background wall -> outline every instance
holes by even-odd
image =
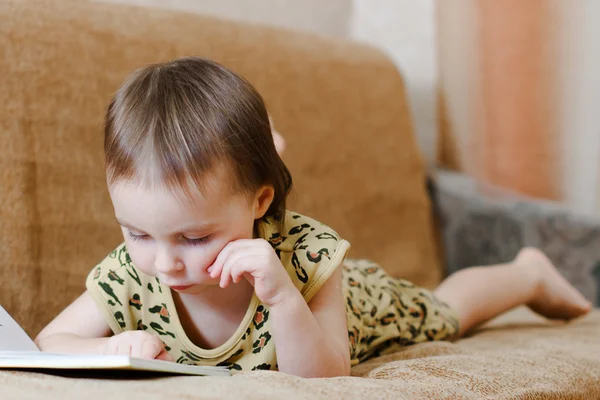
[[[418,141],[427,160],[433,163],[435,156],[436,124],[436,94],[437,70],[435,36],[435,16],[434,12],[435,0],[306,0],[302,1],[290,0],[102,0],[100,1],[134,4],[209,14],[247,21],[302,30],[322,35],[363,41],[381,48],[388,53],[405,75]]]
[[[562,201],[581,212],[600,213],[600,129],[595,119],[600,101],[600,79],[595,78],[600,68],[600,24],[596,24],[600,11],[600,1],[594,0],[450,0],[307,0],[300,2],[292,0],[96,0],[177,9],[302,30],[322,35],[367,42],[386,51],[405,76],[417,138],[427,163],[432,164],[439,158],[449,165],[481,179],[534,196]]]
[[[325,1],[313,0],[294,1],[290,0],[144,0],[101,0],[100,1],[131,4],[209,14],[228,18],[292,28],[333,36],[344,37],[348,36],[348,22],[351,18],[352,0],[329,0]]]
[[[440,78],[440,98],[443,103],[440,131],[446,152],[445,158],[455,161],[455,166],[478,178],[537,197],[556,199],[583,213],[598,213],[600,209],[600,128],[596,121],[600,102],[600,81],[597,76],[600,65],[600,26],[596,22],[600,12],[600,2],[593,0],[577,0],[566,2],[559,0],[505,0],[501,2],[490,0],[437,0],[437,14]]]
[[[600,81],[599,77],[600,65],[600,25],[598,21],[600,14],[600,2],[596,0],[577,0],[570,2],[563,2],[559,0],[551,0],[560,15],[560,32],[557,55],[560,102],[559,106],[560,116],[561,145],[564,149],[561,162],[561,184],[563,189],[562,198],[574,208],[588,212],[600,213],[600,125],[599,121],[600,93]]]
[[[349,35],[351,39],[367,42],[386,51],[402,72],[405,77],[417,139],[426,160],[430,163],[435,161],[437,128],[437,91],[438,77],[437,44],[435,11],[436,5],[434,0],[354,0],[352,18],[350,22]]]

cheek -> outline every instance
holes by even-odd
[[[200,272],[200,273],[205,272],[208,267],[213,264],[220,252],[224,246],[219,243],[213,243],[206,246],[187,246],[181,250],[181,257],[187,269],[195,273]]]
[[[154,267],[154,252],[153,247],[145,244],[132,243],[129,239],[126,243],[128,253],[132,261],[136,268],[147,274],[151,275]]]

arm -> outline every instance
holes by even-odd
[[[35,340],[35,342],[42,351],[61,353],[103,353],[111,331],[103,316],[98,309],[90,294],[86,291],[64,310],[39,333]]]
[[[269,306],[277,356],[278,368],[281,372],[307,377],[319,377],[348,375],[350,370],[350,357],[346,317],[342,291],[342,270],[339,266],[308,304],[293,283],[270,244],[262,239],[242,239],[230,243],[221,251],[214,263],[208,270],[212,278],[220,277],[220,286],[224,288],[245,278],[254,286],[256,295],[265,305]]]
[[[307,305],[299,291],[292,287],[289,292],[281,295],[280,300],[271,306],[272,326],[276,348],[279,371],[305,377],[327,377],[349,375],[350,371],[350,359],[346,316],[341,285],[342,277],[342,270],[339,266],[328,280]]]
[[[164,344],[159,338],[143,331],[128,331],[112,336],[111,330],[90,294],[86,291],[54,319],[49,325],[44,328],[36,338],[35,342],[41,351],[59,353],[113,354],[127,355],[132,357],[173,361],[173,359],[165,349]]]

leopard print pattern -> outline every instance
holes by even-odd
[[[334,231],[317,221],[293,212],[287,212],[284,220],[275,218],[265,219],[259,225],[259,236],[271,244],[295,286],[308,302],[334,271],[343,264],[343,285],[346,304],[350,353],[354,364],[380,353],[394,344],[407,345],[424,341],[450,338],[457,330],[457,321],[451,310],[428,292],[407,282],[390,278],[377,264],[364,260],[343,260],[350,245]],[[254,297],[242,322],[229,347],[224,345],[214,349],[202,349],[190,341],[181,325],[170,289],[158,280],[139,271],[133,264],[126,247],[123,243],[90,272],[86,284],[90,293],[102,311],[114,334],[130,330],[143,330],[158,336],[177,363],[226,367],[234,371],[245,371],[262,369],[277,370],[277,362],[269,308]]]
[[[449,340],[455,337],[459,329],[459,321],[455,312],[446,304],[435,297],[432,293],[405,280],[392,278],[377,264],[368,260],[355,260],[347,259],[343,266],[343,290],[345,294],[350,349],[352,364],[355,365],[398,346],[406,346],[429,341]]]

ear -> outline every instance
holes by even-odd
[[[255,198],[253,202],[254,218],[259,219],[263,217],[269,208],[273,201],[274,197],[274,191],[273,187],[265,185],[261,187],[257,190]]]
[[[277,131],[273,129],[272,132],[273,139],[274,143],[277,153],[281,156],[285,150],[286,148],[286,142],[282,135]]]
[[[281,156],[285,150],[286,146],[286,142],[282,135],[275,129],[274,125],[273,120],[270,114],[268,114],[269,121],[274,143],[277,153]]]

